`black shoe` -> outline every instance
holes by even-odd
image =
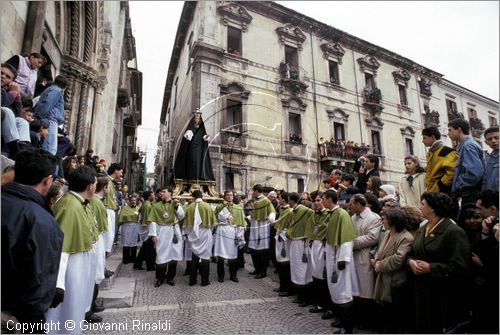
[[[202,287],[210,285],[210,282],[204,282],[206,283],[201,283],[201,285]]]
[[[261,279],[267,277],[267,275],[265,274],[259,274],[255,276],[255,279]]]
[[[292,294],[288,292],[284,291],[285,292],[280,292],[279,295],[281,297],[285,297],[292,296]]]
[[[298,298],[295,299],[291,302],[296,303],[298,304],[303,302],[302,301],[302,300]]]
[[[334,317],[332,323],[331,321],[331,326],[337,328],[341,328],[341,324],[340,320],[339,320],[335,318]]]
[[[334,318],[333,312],[329,310],[326,311],[326,312],[322,314],[321,319],[325,320]]]
[[[95,313],[99,313],[105,310],[105,307],[101,306],[96,306],[91,310]]]
[[[175,282],[172,280],[167,280],[167,284],[171,286],[175,286]]]
[[[224,283],[224,279],[222,277],[218,277],[218,282],[222,283],[223,281]]]
[[[331,332],[334,334],[352,334],[352,330],[353,329],[349,330],[345,328],[340,327],[338,328],[333,328],[335,329]]]
[[[318,306],[314,306],[313,308],[309,309],[309,312],[312,313],[319,313],[323,311],[323,308],[322,308]]]
[[[156,283],[155,283],[154,287],[160,287],[163,283],[165,280],[166,279],[157,279]]]
[[[108,278],[114,275],[115,272],[113,271],[111,271],[107,269],[105,269],[105,273],[103,274],[105,274],[105,278]]]
[[[85,320],[89,323],[98,323],[103,321],[103,318],[100,316],[95,314],[91,314],[91,315],[85,318]]]
[[[193,286],[197,284],[197,283],[196,279],[195,281],[189,281],[189,286]]]
[[[231,277],[230,280],[234,282],[238,283],[239,281],[237,277]]]
[[[251,272],[250,271],[249,275],[258,275],[259,273],[255,270]]]
[[[298,306],[301,307],[305,307],[311,304],[305,301],[303,301],[299,303]]]

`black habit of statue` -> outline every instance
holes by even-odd
[[[178,152],[176,157],[174,169],[174,179],[195,180],[215,180],[212,169],[208,146],[208,142],[204,138],[207,134],[201,115],[197,114],[191,119],[188,127],[185,132]],[[198,121],[198,126],[196,123]]]

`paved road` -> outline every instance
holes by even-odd
[[[292,334],[331,333],[330,321],[320,319],[320,315],[307,312],[310,307],[302,308],[293,303],[291,297],[279,297],[272,289],[278,287],[277,276],[273,273],[274,267],[269,268],[269,277],[257,280],[248,274],[253,269],[250,265],[238,272],[239,284],[228,280],[223,283],[217,282],[216,264],[211,262],[210,275],[211,285],[204,287],[197,285],[192,287],[188,286],[188,276],[181,276],[185,268],[185,262],[179,263],[174,287],[165,284],[158,288],[154,287],[154,272],[132,270],[132,264],[122,265],[119,277],[137,278],[133,307],[116,309],[108,309],[101,313],[104,319],[103,323],[95,324],[86,333],[122,334],[127,333],[156,334],[160,333],[229,334],[233,333],[244,334],[259,333]]]

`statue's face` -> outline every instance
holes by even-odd
[[[196,113],[194,117],[194,123],[198,125],[199,123],[200,125],[201,119],[201,114],[197,113]]]

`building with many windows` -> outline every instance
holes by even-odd
[[[173,179],[173,165],[185,128],[194,110],[201,110],[207,133],[211,136],[210,154],[218,191],[229,188],[245,193],[255,183],[299,192],[317,189],[325,175],[337,167],[349,172],[357,156],[367,152],[380,156],[382,177],[386,182],[397,183],[404,172],[403,158],[409,154],[416,154],[425,164],[425,151],[420,134],[424,126],[435,125],[446,135],[448,121],[456,116],[470,119],[475,139],[481,143],[483,129],[498,122],[499,106],[497,102],[446,80],[443,75],[402,56],[308,17],[274,2],[220,2],[186,2],[183,8],[168,72],[160,121],[161,125],[155,171],[158,184],[163,186]]]
[[[135,190],[134,184],[144,172],[134,173],[140,155],[136,147],[136,128],[141,124],[142,74],[137,68],[135,41],[132,31],[127,2],[37,1],[1,1],[0,6],[2,17],[2,37],[0,41],[2,62],[17,54],[41,53],[48,61],[38,72],[38,83],[45,79],[51,81],[58,75],[62,75],[69,79],[70,83],[64,94],[66,108],[70,111],[65,122],[65,128],[77,150],[77,154],[83,155],[89,147],[108,162],[121,162],[127,170],[126,183]]]

